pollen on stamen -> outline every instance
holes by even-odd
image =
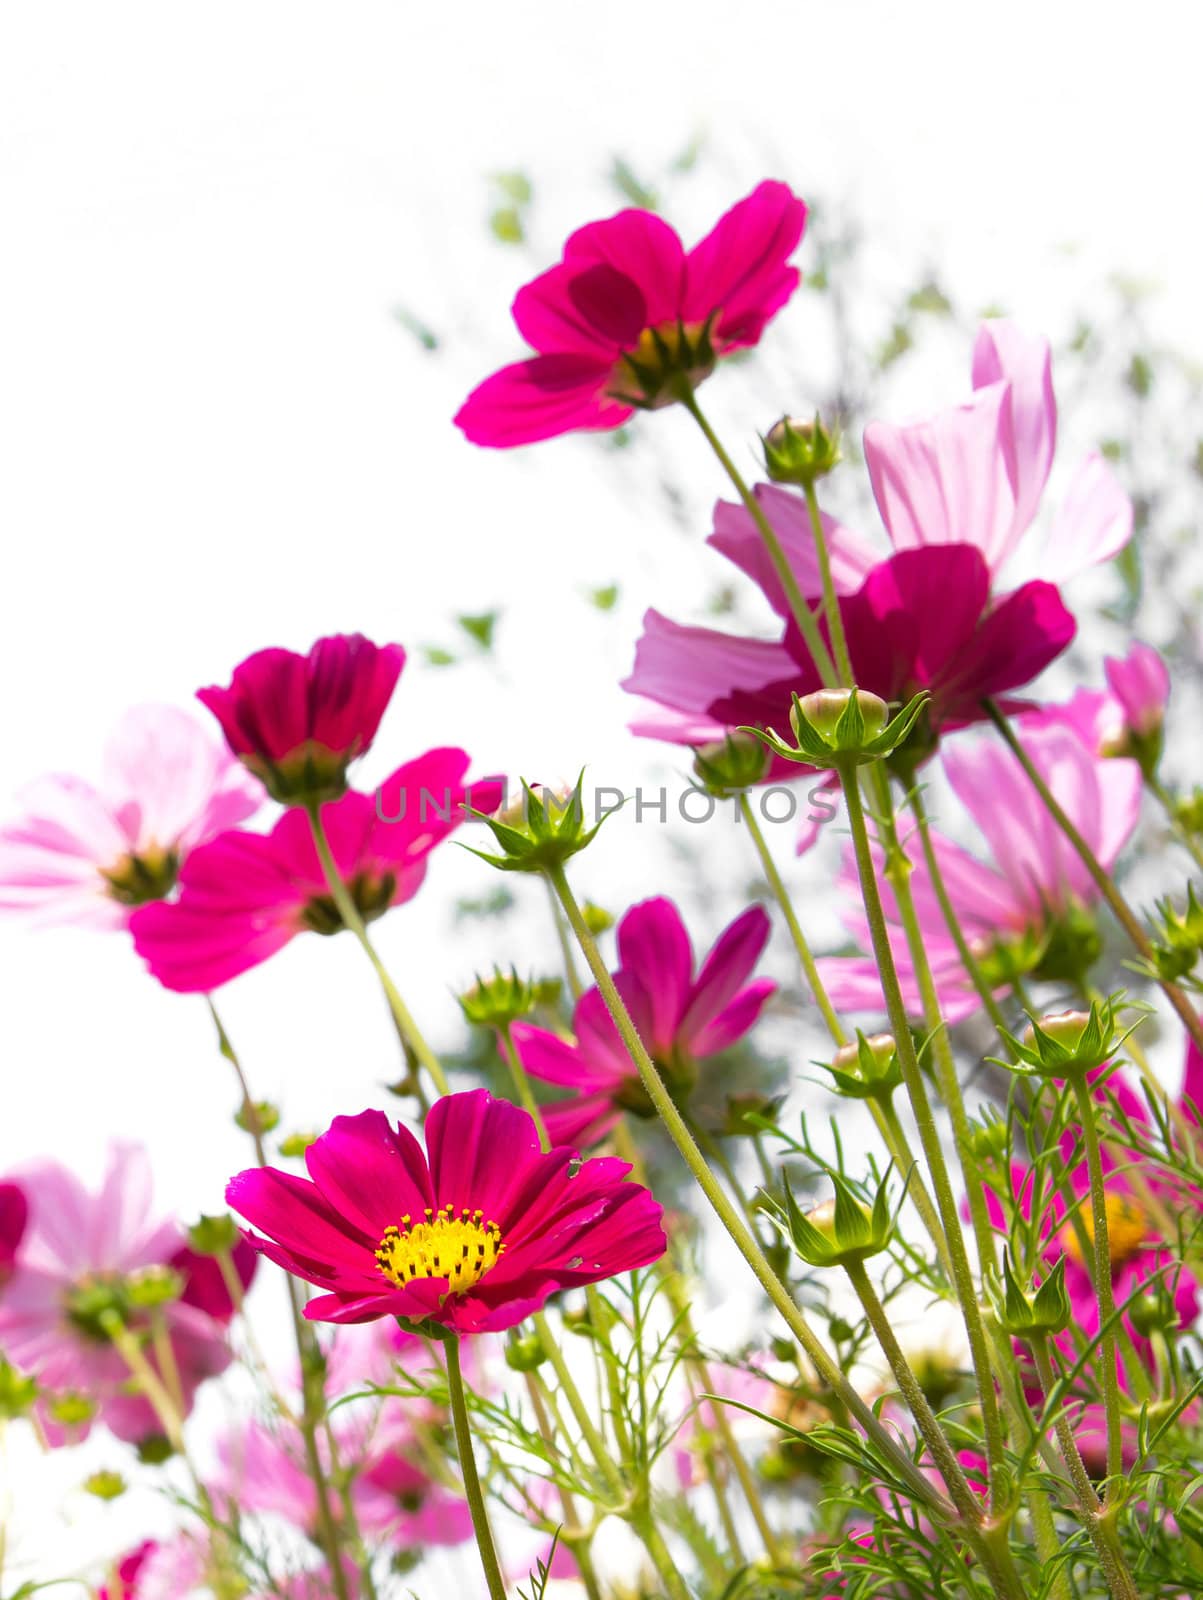
[[[426,1221],[413,1224],[410,1215],[402,1217],[400,1226],[386,1228],[374,1257],[383,1274],[400,1287],[419,1279],[446,1278],[449,1293],[462,1293],[474,1286],[495,1265],[504,1248],[499,1228],[495,1222],[484,1222],[482,1211],[463,1207],[458,1215],[450,1202],[436,1212],[428,1207],[425,1212]]]

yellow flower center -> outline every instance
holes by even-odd
[[[447,1278],[450,1293],[463,1293],[477,1283],[497,1262],[504,1248],[497,1223],[483,1221],[483,1212],[463,1208],[457,1217],[450,1203],[437,1213],[427,1208],[424,1221],[414,1222],[409,1215],[402,1216],[400,1225],[387,1228],[374,1255],[380,1270],[392,1281],[402,1287],[417,1279]]]
[[[1105,1197],[1110,1261],[1113,1267],[1124,1264],[1140,1250],[1148,1234],[1148,1221],[1143,1212],[1130,1197],[1117,1194],[1110,1194]],[[1073,1260],[1083,1265],[1090,1265],[1084,1259],[1077,1231],[1072,1225],[1067,1225],[1063,1231],[1063,1246]],[[1094,1222],[1090,1200],[1084,1200],[1078,1210],[1083,1232],[1093,1247],[1094,1239]]]

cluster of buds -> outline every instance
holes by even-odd
[[[522,797],[511,806],[493,816],[474,810],[470,813],[487,824],[503,854],[496,855],[474,850],[475,854],[498,870],[543,873],[560,869],[564,862],[589,844],[601,826],[600,820],[591,828],[586,828],[582,773],[574,787],[557,791],[522,781]]]
[[[774,753],[787,761],[819,769],[844,768],[891,756],[907,740],[929,697],[925,691],[917,695],[891,719],[887,702],[871,692],[856,689],[818,690],[801,698],[794,693],[790,721],[795,743],[789,745],[773,730],[764,731],[746,727],[739,730],[759,738]]]
[[[766,1207],[771,1219],[786,1242],[805,1263],[818,1268],[857,1265],[886,1247],[893,1229],[893,1219],[885,1183],[880,1184],[871,1209],[840,1174],[831,1172],[835,1196],[803,1213],[798,1206],[788,1182],[784,1185],[785,1203],[783,1207],[772,1201]]]
[[[1196,897],[1193,884],[1188,884],[1185,910],[1178,912],[1169,898],[1157,903],[1158,920],[1156,930],[1158,936],[1153,947],[1153,962],[1158,978],[1164,981],[1176,981],[1193,970],[1203,949],[1203,910]]]
[[[763,438],[766,472],[772,482],[793,484],[808,489],[819,479],[831,472],[841,459],[838,429],[828,428],[816,411],[812,422],[788,417],[781,418]]]

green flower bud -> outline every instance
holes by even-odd
[[[83,1483],[83,1487],[86,1492],[103,1501],[110,1501],[119,1497],[125,1492],[127,1485],[121,1474],[115,1471],[102,1469],[91,1474]]]
[[[787,1180],[785,1187],[785,1207],[775,1206],[770,1214],[778,1229],[799,1257],[812,1266],[823,1267],[857,1264],[882,1250],[888,1242],[893,1224],[884,1183],[879,1189],[872,1209],[865,1204],[838,1173],[832,1172],[835,1196],[803,1214],[798,1207]]]
[[[213,1216],[204,1215],[188,1230],[189,1244],[199,1255],[213,1256],[234,1250],[239,1238],[239,1229],[233,1218],[227,1213]]]
[[[144,1465],[160,1465],[173,1458],[174,1448],[169,1440],[164,1434],[152,1434],[146,1436],[138,1442],[136,1449],[137,1458]]]
[[[243,1105],[235,1115],[236,1125],[244,1131],[263,1134],[273,1131],[279,1124],[281,1117],[278,1107],[266,1100]]]
[[[590,843],[600,827],[600,820],[591,829],[584,826],[583,771],[574,788],[559,793],[523,782],[523,799],[494,817],[473,811],[490,829],[503,854],[495,855],[476,850],[472,852],[499,870],[544,873],[550,868],[559,866]]]
[[[1092,1003],[1090,1012],[1072,1011],[1048,1015],[1030,1023],[1021,1040],[1003,1032],[1016,1057],[1012,1062],[993,1060],[1013,1071],[1062,1080],[1084,1080],[1086,1074],[1111,1060],[1121,1048],[1131,1029],[1119,1034],[1116,1026],[1114,999]]]
[[[37,1397],[38,1387],[35,1379],[22,1373],[0,1355],[0,1419],[10,1420],[26,1415]]]
[[[1014,1337],[1025,1338],[1030,1335],[1051,1335],[1064,1331],[1071,1319],[1071,1308],[1064,1282],[1066,1258],[1061,1256],[1035,1292],[1024,1292],[1013,1274],[1008,1253],[1004,1251],[1003,1266],[1003,1295],[993,1294],[995,1316],[1001,1328]]]
[[[1186,906],[1182,912],[1178,912],[1169,898],[1157,903],[1156,933],[1159,937],[1154,945],[1154,961],[1158,977],[1168,981],[1175,981],[1193,969],[1203,948],[1203,913],[1192,883],[1187,886]]]
[[[130,1307],[141,1309],[152,1309],[166,1305],[178,1299],[184,1288],[184,1280],[182,1275],[166,1265],[152,1265],[141,1269],[129,1277],[126,1288]]]
[[[1182,1325],[1173,1296],[1161,1282],[1154,1284],[1128,1306],[1128,1315],[1136,1332],[1146,1339],[1155,1333],[1167,1334],[1175,1331]]]
[[[849,1098],[887,1100],[903,1080],[894,1037],[888,1033],[880,1033],[867,1037],[858,1030],[855,1043],[844,1045],[837,1050],[827,1069],[831,1074],[837,1092]]]
[[[779,757],[795,763],[820,769],[860,764],[889,756],[907,740],[929,697],[925,691],[915,696],[891,721],[887,703],[875,694],[859,689],[824,689],[800,698],[795,693],[789,720],[795,743],[789,745],[775,731],[744,727],[739,731],[753,735]]]
[[[816,412],[812,423],[784,417],[771,428],[763,440],[767,476],[773,481],[808,487],[831,471],[841,460],[838,431],[834,429],[829,430]]]
[[[315,1133],[306,1131],[296,1131],[282,1138],[277,1147],[280,1155],[286,1158],[302,1158],[311,1145],[315,1143],[319,1135]]]
[[[610,929],[614,924],[616,919],[612,913],[590,901],[585,901],[581,907],[581,914],[590,933],[596,938]],[[557,979],[557,995],[559,984]]]
[[[727,1097],[724,1120],[716,1130],[720,1137],[755,1137],[765,1131],[759,1119],[772,1121],[781,1105],[781,1099],[770,1097],[753,1092]]]
[[[84,1425],[92,1421],[98,1409],[96,1403],[86,1395],[74,1392],[64,1392],[48,1398],[46,1402],[46,1411],[53,1421],[66,1428]]]
[[[524,1373],[533,1371],[546,1360],[546,1353],[541,1338],[536,1334],[530,1334],[509,1342],[505,1348],[505,1359],[508,1366],[514,1371]]]
[[[513,967],[508,975],[496,967],[492,978],[482,979],[478,974],[475,986],[459,998],[459,1002],[467,1021],[476,1025],[502,1029],[533,1010],[535,999],[533,987],[529,981],[520,978]]]
[[[709,793],[721,799],[740,794],[762,781],[769,764],[769,752],[759,738],[742,731],[732,731],[723,740],[704,745],[695,750],[694,775],[699,785]]]
[[[980,1119],[970,1119],[968,1145],[976,1160],[986,1163],[1003,1158],[1008,1146],[1008,1129],[1004,1119],[996,1115],[985,1115]]]

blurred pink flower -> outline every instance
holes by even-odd
[[[1097,891],[1081,861],[1053,821],[1017,760],[1005,748],[985,738],[946,747],[942,759],[948,778],[994,858],[990,865],[940,833],[934,837],[941,871],[966,938],[998,991],[1006,990],[1008,965],[1057,976],[1050,968],[1060,955],[1069,960],[1081,952],[1061,947],[1072,940],[1076,915],[1097,902]],[[1111,868],[1136,826],[1142,781],[1136,763],[1099,760],[1067,728],[1055,726],[1023,730],[1025,750],[1104,866]],[[982,1004],[958,956],[917,844],[911,841],[912,889],[945,1020],[957,1022]],[[885,1008],[875,960],[860,956],[821,958],[818,965],[833,1004],[840,1010],[881,1012]],[[892,894],[883,886],[892,948],[910,1015],[923,1016],[918,986]],[[847,848],[839,881],[847,902],[843,923],[863,949],[870,943],[851,846]]]
[[[757,344],[768,322],[786,304],[801,280],[798,270],[786,264],[801,239],[807,207],[782,183],[765,181],[721,218],[715,228],[688,254],[675,230],[653,213],[631,209],[581,228],[566,241],[562,262],[522,288],[512,307],[516,327],[537,354],[493,374],[469,396],[454,420],[473,444],[511,448],[580,429],[613,429],[625,422],[634,411],[673,403],[709,376],[719,358]]]
[[[346,792],[347,766],[370,748],[405,661],[404,650],[394,643],[380,648],[360,634],[322,637],[305,656],[278,647],[258,651],[235,667],[229,687],[200,689],[196,697],[216,716],[233,754],[263,782],[272,797],[287,805],[300,805],[336,799]]]
[[[683,1095],[694,1084],[698,1062],[735,1044],[752,1028],[777,985],[766,978],[747,983],[770,935],[769,917],[761,907],[749,908],[722,933],[695,975],[695,959],[689,936],[676,907],[667,899],[656,897],[631,908],[620,921],[617,938],[620,966],[615,979],[638,1031],[670,1089]],[[601,1140],[627,1110],[649,1116],[653,1110],[597,988],[581,996],[574,1013],[575,1043],[531,1024],[515,1023],[511,1035],[526,1070],[534,1077],[578,1091],[572,1098],[541,1108],[551,1142],[587,1145]]]
[[[8,1281],[14,1269],[18,1250],[24,1236],[28,1221],[29,1206],[23,1190],[19,1185],[9,1182],[0,1182],[0,1289]]]
[[[250,816],[262,802],[262,792],[219,745],[185,713],[169,706],[148,705],[126,712],[105,749],[101,784],[62,774],[43,777],[23,790],[24,819],[0,829],[0,911],[19,912],[36,924],[71,923],[99,928],[124,927],[135,907],[170,895],[182,862],[194,848]]]
[[[106,1173],[98,1193],[90,1193],[68,1169],[50,1160],[31,1165],[15,1174],[29,1206],[29,1220],[12,1276],[0,1294],[0,1344],[13,1364],[36,1377],[49,1400],[56,1394],[84,1395],[98,1407],[98,1416],[118,1437],[135,1443],[164,1431],[151,1405],[132,1387],[130,1369],[104,1329],[105,1312],[114,1310],[135,1333],[148,1327],[149,1315],[130,1297],[131,1281],[146,1269],[167,1267],[185,1242],[177,1223],[153,1215],[149,1161],[145,1150],[132,1144],[111,1144]],[[222,1323],[181,1298],[161,1307],[179,1379],[181,1408],[187,1413],[199,1383],[227,1368],[231,1358]],[[52,1407],[45,1424],[55,1443],[66,1437],[52,1420]],[[143,1350],[152,1367],[160,1370],[152,1341]]]
[[[155,977],[169,989],[188,992],[210,991],[269,958],[303,931],[332,935],[344,927],[328,889],[306,814],[294,808],[285,813],[268,835],[237,831],[225,833],[194,854],[181,873],[180,896],[175,903],[146,907],[130,920],[136,948]],[[464,803],[486,812],[495,809],[501,795],[498,783],[465,783],[469,757],[462,749],[434,749],[397,769],[372,795],[352,792],[322,808],[322,821],[334,860],[365,922],[412,898],[424,880],[431,850],[465,821]]]
[[[1133,757],[1142,761],[1159,755],[1161,731],[1171,689],[1168,670],[1162,656],[1150,646],[1136,642],[1125,658],[1105,658],[1106,690],[1080,689],[1064,704],[1043,706],[1025,712],[1021,721],[1026,728],[1058,725],[1070,727],[1094,754],[1111,757]]]
[[[538,1310],[557,1289],[594,1283],[659,1259],[666,1248],[659,1207],[644,1187],[624,1181],[630,1166],[614,1159],[579,1160],[566,1146],[544,1154],[529,1114],[483,1090],[442,1097],[425,1121],[426,1152],[404,1125],[395,1126],[378,1110],[339,1118],[305,1153],[310,1181],[271,1168],[244,1170],[226,1189],[229,1205],[263,1233],[247,1235],[259,1250],[285,1269],[327,1291],[306,1305],[306,1316],[318,1321],[359,1322],[387,1315],[419,1322],[429,1318],[461,1334],[509,1328]]]

